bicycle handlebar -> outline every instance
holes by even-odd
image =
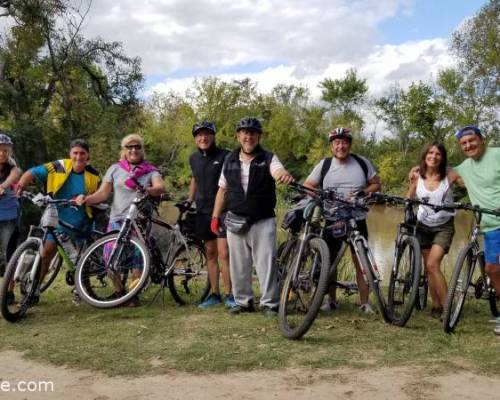
[[[40,207],[43,207],[52,204],[63,206],[67,206],[78,207],[73,199],[54,199],[49,195],[44,195],[40,193],[36,194],[36,195],[32,193],[27,191],[23,191],[20,196],[21,197],[28,199],[34,204]]]

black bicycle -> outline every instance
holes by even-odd
[[[490,210],[468,204],[455,203],[450,205],[446,205],[446,209],[452,210],[456,210],[460,209],[469,211],[473,213],[475,223],[470,234],[469,241],[461,250],[458,255],[449,285],[447,300],[445,304],[443,316],[443,327],[445,332],[450,333],[454,331],[460,319],[465,301],[470,289],[476,299],[484,299],[488,301],[492,315],[497,318],[500,315],[499,310],[500,307],[498,295],[492,286],[489,278],[485,270],[484,252],[481,250],[478,239],[480,232],[480,225],[482,214],[489,214],[500,217],[500,209],[494,210]]]
[[[159,289],[154,298],[167,286],[178,305],[203,301],[209,291],[208,276],[205,269],[206,259],[203,243],[190,234],[187,229],[182,229],[187,226],[186,214],[195,210],[185,208],[180,204],[176,204],[180,211],[177,223],[173,226],[159,219],[158,205],[168,197],[153,198],[143,190],[139,190],[129,209],[119,231],[112,232],[94,243],[88,248],[78,264],[76,276],[76,289],[84,301],[97,308],[109,308],[122,305],[149,287],[150,283],[159,284]],[[160,248],[152,232],[153,226],[165,229],[169,234],[168,243],[164,249]]]
[[[55,279],[62,265],[66,266],[67,270],[65,278],[68,285],[74,285],[75,264],[87,246],[104,233],[94,230],[87,232],[82,232],[71,225],[59,219],[57,207],[77,207],[72,200],[60,199],[53,199],[49,196],[40,194],[34,195],[29,192],[22,192],[21,197],[29,200],[43,210],[39,225],[30,227],[27,239],[19,245],[9,261],[0,290],[0,306],[3,317],[10,322],[18,321],[25,315],[29,307],[38,302],[38,293],[43,293]],[[57,253],[51,261],[48,272],[43,282],[40,282],[41,274],[41,258],[43,246],[49,233],[54,238],[57,248]],[[80,236],[78,242],[73,241],[57,230],[57,226],[62,226]]]

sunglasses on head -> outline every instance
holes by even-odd
[[[132,145],[127,145],[123,146],[128,150],[133,150],[131,149],[140,150],[142,149],[142,145],[138,144],[130,144]]]

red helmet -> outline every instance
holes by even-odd
[[[340,128],[336,128],[328,133],[329,140],[330,142],[334,140],[335,139],[347,139],[351,142],[353,137],[352,138],[351,130],[348,128],[338,127]]]

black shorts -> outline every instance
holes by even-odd
[[[226,238],[226,230],[224,222],[225,213],[221,217],[220,228],[220,232],[217,236],[212,232],[210,228],[211,222],[211,218],[212,218],[211,214],[207,214],[197,213],[196,215],[195,232],[195,236],[199,239],[203,241],[213,240],[219,238]]]
[[[324,238],[329,248],[331,261],[333,261],[336,255],[340,249],[343,241],[345,241],[346,237],[334,238],[330,230],[327,230],[325,233]],[[366,220],[358,220],[357,223],[358,228],[362,236],[368,241],[368,232]]]

